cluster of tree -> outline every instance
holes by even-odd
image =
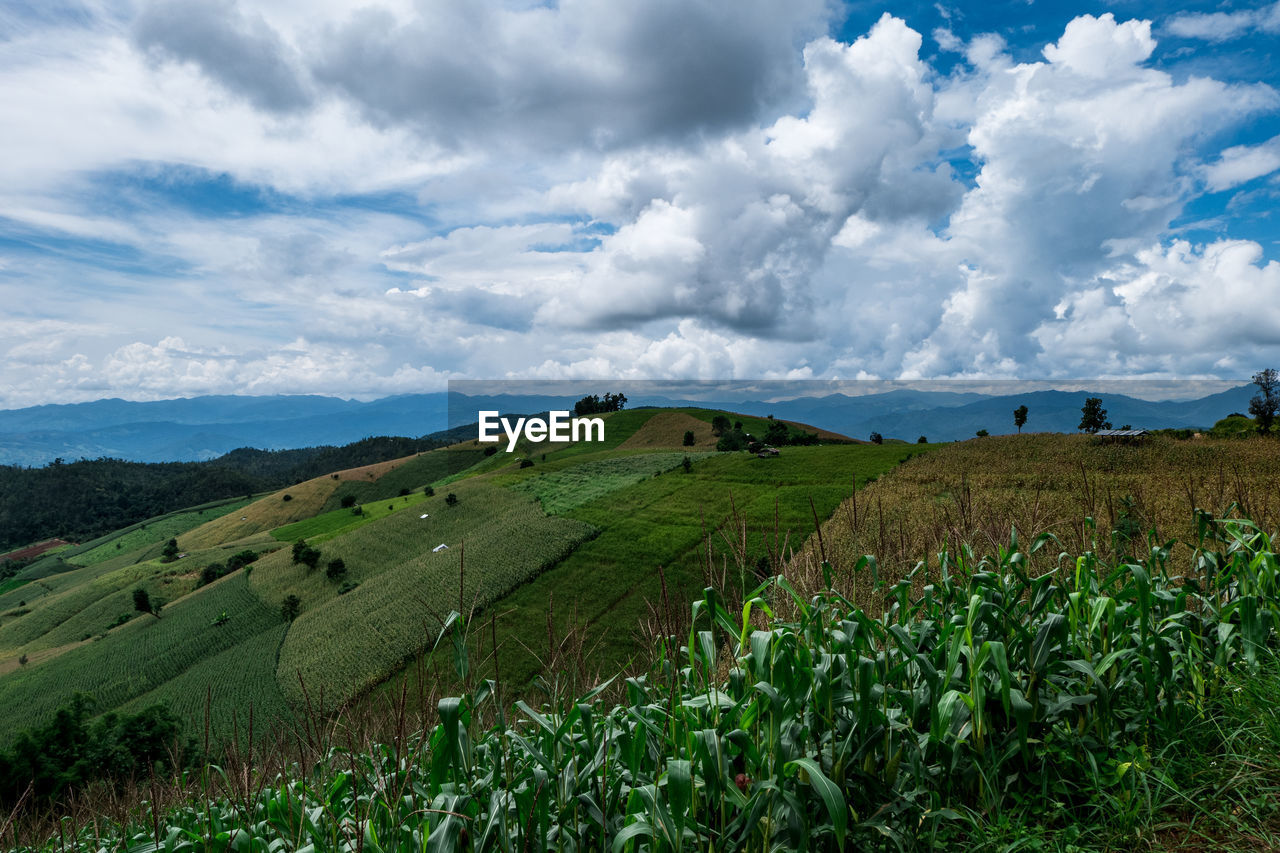
[[[83,460],[67,463],[59,459],[42,469],[0,465],[0,551],[55,537],[84,542],[164,513],[209,502],[281,488],[337,470],[398,458],[442,446],[447,440],[430,436],[421,439],[374,437],[341,447],[320,447],[275,451],[239,449],[211,461],[195,463],[140,463],[111,459]]]
[[[1252,380],[1261,390],[1250,400],[1249,413],[1254,417],[1259,433],[1269,434],[1280,413],[1280,376],[1274,368],[1267,368],[1253,375]]]
[[[292,563],[305,565],[310,570],[316,569],[322,556],[320,551],[307,543],[303,540],[299,540],[293,544],[292,551]]]
[[[575,415],[582,416],[622,410],[628,400],[625,395],[621,393],[614,394],[606,392],[603,397],[596,395],[587,395],[576,403],[574,409]]]
[[[222,577],[232,573],[253,562],[258,558],[258,554],[251,550],[245,550],[230,557],[225,564],[219,562],[215,562],[207,565],[202,569],[197,586],[207,585]]]
[[[181,722],[164,705],[153,705],[134,715],[107,713],[93,720],[93,699],[82,694],[75,697],[69,705],[58,710],[49,724],[19,732],[8,749],[0,750],[0,812],[9,813],[23,796],[44,804],[91,783],[104,781],[116,784],[143,779],[157,768],[164,770],[189,763],[196,751],[191,741],[182,742]]]

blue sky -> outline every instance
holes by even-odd
[[[1241,378],[1280,361],[1280,61],[1280,3],[846,3],[683,0],[524,2],[158,0],[7,3],[0,12],[0,408],[118,396],[136,400],[219,393],[316,393],[367,398],[441,388],[449,378]]]

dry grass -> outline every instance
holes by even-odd
[[[685,432],[690,431],[694,432],[695,444],[691,448],[697,450],[714,450],[717,440],[710,423],[681,412],[662,412],[652,416],[638,430],[619,445],[619,449],[674,448],[682,448]]]
[[[1042,572],[1053,566],[1061,549],[1075,553],[1092,548],[1108,560],[1120,549],[1144,555],[1148,530],[1161,542],[1179,539],[1174,553],[1194,547],[1194,509],[1249,518],[1270,532],[1280,524],[1280,443],[1264,438],[1180,440],[1158,437],[1138,445],[1106,444],[1086,436],[1040,434],[973,439],[911,460],[846,500],[793,560],[789,571],[809,590],[822,586],[819,565],[823,556],[836,568],[837,587],[852,585],[852,568],[865,553],[877,556],[879,577],[892,583],[923,560],[935,567],[944,548],[954,553],[960,543],[968,543],[977,551],[992,549],[1016,528],[1025,548],[1036,534],[1051,531],[1063,546],[1043,549],[1032,567]],[[861,580],[855,597],[870,610],[882,603]],[[1127,528],[1137,533],[1128,543],[1113,536],[1114,530]]]
[[[419,454],[413,454],[408,456],[344,470],[337,472],[338,480],[375,481],[394,469],[415,458]]]
[[[188,551],[209,548],[232,542],[316,515],[322,511],[326,502],[340,484],[340,480],[328,475],[288,487],[248,505],[240,510],[213,520],[178,537],[179,548]],[[286,494],[290,499],[284,500]]]

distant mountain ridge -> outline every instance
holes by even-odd
[[[453,412],[447,392],[388,397],[368,402],[313,395],[248,397],[214,396],[147,402],[111,400],[0,411],[0,464],[40,467],[56,459],[113,458],[144,462],[206,461],[243,446],[271,450],[351,443],[375,435],[418,437],[471,423],[480,408],[518,414],[572,407],[577,397],[542,395],[453,396]],[[1075,432],[1085,397],[1100,396],[1113,424],[1155,429],[1207,427],[1230,413],[1246,411],[1254,386],[1242,386],[1194,400],[1153,402],[1119,394],[1083,391],[1037,391],[989,396],[980,393],[902,389],[860,396],[833,394],[782,401],[682,399],[638,394],[627,406],[697,406],[797,421],[863,439],[873,432],[913,442],[920,434],[935,442],[969,438],[982,428],[993,434],[1014,432],[1013,409],[1027,404],[1030,415],[1024,431]],[[611,390],[611,383],[602,380],[599,391]]]

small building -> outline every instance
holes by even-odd
[[[433,553],[435,553],[449,549],[447,545],[443,543],[439,544],[439,545],[432,549]]]
[[[1130,443],[1143,441],[1151,435],[1150,431],[1143,429],[1103,429],[1095,433],[1096,437],[1106,442]]]

